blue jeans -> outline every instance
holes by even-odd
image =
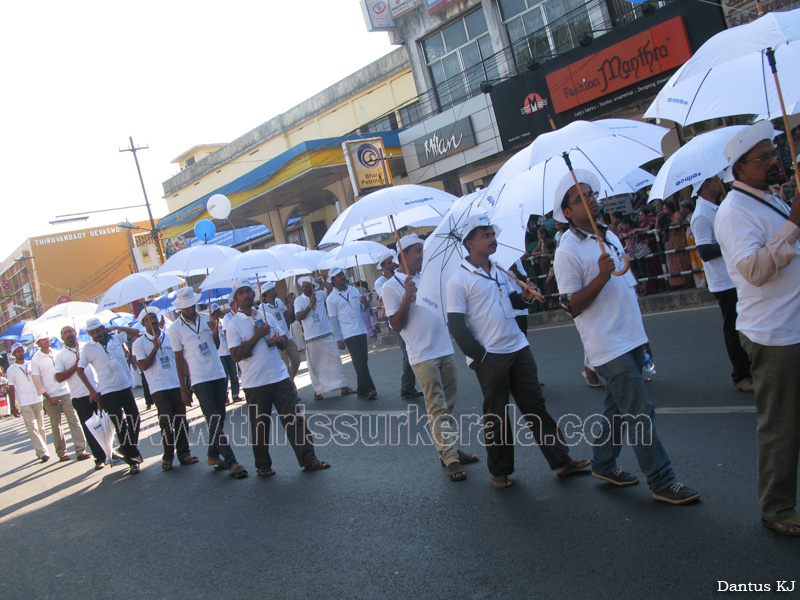
[[[230,382],[231,394],[234,400],[239,396],[240,390],[240,385],[238,377],[238,371],[236,363],[233,360],[230,355],[220,356],[223,367],[227,377]]]
[[[640,468],[646,476],[648,485],[654,491],[659,491],[672,484],[676,479],[669,456],[657,436],[654,421],[654,406],[649,397],[642,375],[644,356],[644,347],[638,347],[595,369],[605,384],[607,393],[604,402],[602,428],[593,445],[592,471],[601,474],[607,474],[617,467],[617,459],[620,453],[626,429],[628,441],[632,446]]]
[[[221,378],[216,380],[195,384],[192,389],[199,403],[209,431],[208,458],[213,459],[222,458],[224,467],[229,469],[237,463],[235,455],[229,444],[228,439],[223,430],[226,415],[227,383],[227,378]]]

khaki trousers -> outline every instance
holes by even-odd
[[[288,339],[288,344],[285,350],[280,352],[281,357],[287,368],[290,379],[294,380],[294,378],[298,372],[301,360],[299,350],[297,344],[294,339]]]
[[[415,364],[411,366],[423,393],[428,415],[428,420],[435,447],[445,465],[458,461],[456,442],[458,435],[458,429],[456,421],[452,413],[457,393],[457,369],[453,354]]]
[[[62,415],[66,418],[69,428],[76,455],[80,455],[85,452],[86,442],[81,426],[76,414],[69,395],[64,395],[59,397],[43,400],[44,409],[49,418],[56,455],[60,457],[67,455],[67,446],[62,427]],[[56,401],[56,404],[52,404],[51,401]]]
[[[757,433],[758,468],[758,498],[762,519],[771,522],[780,521],[796,514],[798,459],[800,455],[800,357],[800,344],[785,346],[764,346],[753,342],[740,332],[741,343],[750,358],[758,420]]]
[[[39,402],[34,404],[20,407],[20,412],[27,431],[33,445],[38,459],[49,455],[46,446],[46,433],[44,429],[42,403]]]

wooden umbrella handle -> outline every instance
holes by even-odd
[[[496,268],[505,274],[516,282],[524,289],[528,288],[528,283],[522,281],[516,277],[510,272],[504,269],[495,263]],[[544,304],[545,299],[534,287],[533,290],[534,299]]]

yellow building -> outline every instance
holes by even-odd
[[[215,221],[218,231],[262,224],[272,232],[272,239],[277,243],[294,242],[315,247],[340,210],[351,204],[355,198],[342,145],[344,141],[372,137],[381,139],[395,183],[402,182],[406,177],[397,131],[420,121],[415,86],[405,47],[392,52],[304,102],[223,146],[196,146],[174,160],[182,170],[163,184],[169,214],[158,222],[165,240],[186,234],[191,237],[197,220],[211,218],[206,209],[207,198],[216,193],[223,193],[231,200],[232,210],[229,222]],[[294,227],[287,227],[291,218]]]

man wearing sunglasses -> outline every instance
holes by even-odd
[[[761,121],[735,134],[725,147],[724,153],[731,163],[726,176],[734,178],[733,188],[717,212],[715,231],[730,276],[738,293],[738,316],[736,325],[743,347],[750,358],[758,419],[757,439],[758,459],[758,497],[763,525],[785,535],[800,536],[800,518],[796,511],[798,458],[800,454],[800,301],[800,262],[797,258],[800,235],[800,201],[790,207],[777,196],[772,186],[782,183],[784,178],[778,153],[772,142],[776,134],[769,121]]]
[[[563,235],[555,255],[554,268],[560,291],[562,308],[573,317],[590,363],[606,386],[602,428],[593,441],[592,476],[620,487],[637,485],[638,477],[620,468],[617,463],[625,435],[647,480],[654,500],[675,504],[686,504],[699,499],[699,493],[677,481],[669,456],[657,436],[654,421],[655,410],[642,377],[644,346],[648,342],[635,292],[636,278],[629,272],[617,277],[611,274],[624,265],[622,245],[618,237],[598,223],[605,247],[602,253],[591,224],[602,214],[596,198],[601,183],[593,173],[577,169],[575,175],[580,183],[575,186],[572,174],[565,175],[557,188],[553,216],[558,221],[569,223],[570,227]],[[586,199],[587,212],[580,191]]]

